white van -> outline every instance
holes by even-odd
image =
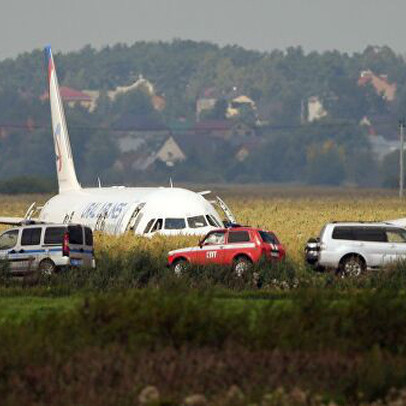
[[[91,228],[78,224],[35,224],[22,226],[5,231],[0,236],[0,261],[7,262],[9,271],[13,274],[23,274],[38,271],[45,274],[51,274],[58,270],[72,266],[95,267],[93,243],[93,234]]]

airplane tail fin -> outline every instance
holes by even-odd
[[[54,143],[56,158],[57,173],[59,189],[59,193],[71,190],[76,190],[81,188],[78,182],[76,175],[68,131],[65,118],[64,110],[59,89],[58,81],[54,62],[51,47],[47,46],[45,49],[45,54],[48,71],[49,93]]]

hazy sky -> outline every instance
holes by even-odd
[[[120,42],[131,43],[141,40],[170,40],[175,38],[211,41],[220,44],[237,44],[250,49],[271,50],[276,48],[283,49],[289,46],[302,45],[306,51],[333,49],[350,52],[361,51],[368,45],[388,45],[401,54],[406,52],[406,22],[406,0],[119,0],[0,0],[0,58],[13,57],[22,52],[40,48],[49,43],[55,50],[66,51],[79,49],[87,44],[99,47]]]

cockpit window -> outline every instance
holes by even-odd
[[[154,232],[161,230],[163,225],[163,220],[161,219],[157,219],[157,220],[152,229],[151,228],[151,233]]]
[[[187,226],[186,225],[185,219],[181,218],[169,218],[165,219],[165,229],[172,230],[176,230],[183,229]]]
[[[218,226],[215,222],[213,217],[210,215],[206,215],[206,218],[208,222],[208,224],[214,227],[218,227]]]
[[[148,223],[144,231],[144,234],[150,233],[149,232],[152,226],[155,221],[155,219],[151,219]]]
[[[202,214],[202,216],[198,216],[190,217],[186,220],[188,220],[188,224],[190,228],[195,228],[206,227],[207,225],[207,223],[205,218]]]

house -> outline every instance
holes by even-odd
[[[307,120],[308,122],[312,122],[317,121],[327,116],[327,112],[324,107],[322,102],[318,96],[313,96],[308,98],[307,103]]]
[[[63,85],[60,89],[60,93],[61,97],[65,104],[72,108],[79,105],[91,112],[96,108],[97,102],[97,97],[93,96],[89,94]],[[40,96],[40,100],[44,101],[49,99],[49,95],[47,91]]]
[[[178,144],[171,135],[164,143],[162,146],[157,152],[154,159],[164,162],[167,166],[172,167],[177,163],[185,160],[186,156]]]
[[[394,101],[396,96],[397,84],[395,83],[389,83],[388,79],[388,75],[384,74],[376,75],[370,70],[362,71],[358,80],[358,86],[364,86],[368,84],[371,84],[375,90],[377,94],[381,95],[386,100],[390,102]]]
[[[226,117],[229,118],[237,117],[240,113],[240,109],[244,107],[247,107],[255,111],[256,107],[255,103],[252,99],[245,95],[241,95],[237,97],[235,97],[229,102],[226,114]]]

